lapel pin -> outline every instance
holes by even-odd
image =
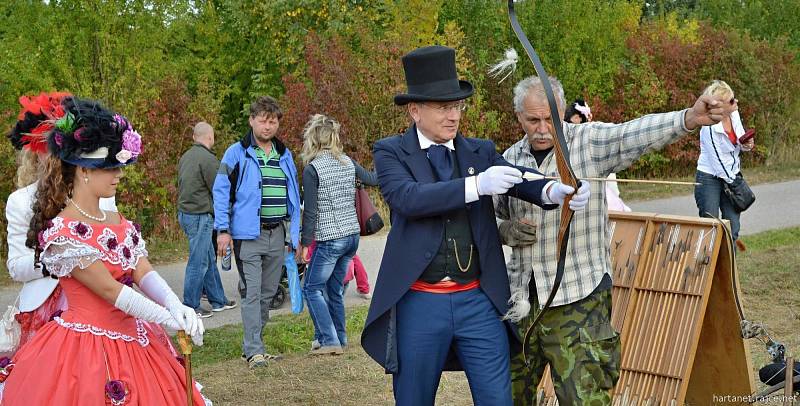
[[[474,175],[475,171],[476,170],[472,167],[469,167],[467,171],[469,175]]]

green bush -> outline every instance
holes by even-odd
[[[415,47],[435,42],[456,48],[459,74],[477,87],[461,124],[466,135],[493,139],[501,151],[522,137],[511,106],[513,84],[534,72],[510,28],[504,2],[493,0],[447,1],[323,0],[219,0],[200,2],[190,0],[110,1],[82,0],[52,1],[6,0],[0,6],[0,125],[10,129],[17,111],[19,95],[59,89],[99,99],[128,116],[144,135],[144,154],[139,164],[128,169],[117,200],[125,215],[144,224],[146,231],[163,240],[180,237],[175,219],[175,165],[190,143],[190,127],[200,119],[215,125],[218,155],[247,130],[247,107],[256,95],[269,94],[280,99],[285,112],[281,135],[299,156],[301,131],[310,113],[330,114],[343,124],[346,152],[369,167],[373,142],[385,136],[403,131],[410,122],[404,110],[393,105],[392,96],[405,90],[400,57]],[[728,80],[738,96],[745,125],[758,129],[756,154],[748,154],[748,165],[800,159],[800,67],[794,2],[666,1],[655,2],[588,0],[578,5],[566,2],[517,2],[518,18],[550,74],[559,77],[565,86],[567,103],[578,96],[588,99],[598,120],[618,122],[648,113],[687,108],[712,78]],[[697,139],[690,136],[667,148],[642,158],[627,171],[628,175],[675,176],[690,172],[697,157]],[[485,71],[512,46],[522,57],[517,71],[500,84]],[[15,155],[6,142],[0,146],[0,170],[9,175],[15,172]],[[0,196],[5,197],[14,189],[13,176],[0,177]],[[5,230],[4,219],[0,221],[0,238]]]

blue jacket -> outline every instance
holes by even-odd
[[[397,372],[395,338],[394,307],[433,260],[441,243],[444,230],[441,214],[466,207],[481,269],[480,286],[501,315],[507,312],[510,293],[504,258],[498,233],[492,196],[481,196],[477,202],[465,203],[465,177],[480,173],[495,165],[512,166],[499,155],[492,141],[464,137],[459,133],[454,142],[461,177],[449,181],[437,182],[425,151],[420,148],[415,125],[404,134],[389,137],[376,142],[373,149],[374,162],[382,194],[391,209],[391,226],[362,337],[362,346],[369,355],[391,373]],[[548,181],[541,180],[516,184],[507,194],[542,206],[541,193]],[[448,364],[445,369],[460,369],[458,365]],[[558,205],[544,205],[543,209],[554,209]],[[528,168],[520,168],[535,173],[539,172]]]
[[[228,229],[233,239],[251,240],[259,238],[260,232],[261,182],[262,179],[251,130],[240,141],[231,145],[224,154],[213,186],[214,212],[215,216],[214,225],[215,230]],[[290,232],[292,248],[296,248],[299,240],[300,220],[300,202],[297,172],[290,150],[276,138],[273,138],[273,144],[280,156],[279,164],[286,176],[287,184],[287,207],[290,220]],[[235,180],[236,185],[231,185],[231,180]],[[235,201],[231,208],[231,200]]]

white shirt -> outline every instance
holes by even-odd
[[[470,203],[479,200],[479,196],[477,186],[476,175],[464,178],[465,184],[465,203]],[[425,137],[417,126],[417,132],[419,144],[422,150],[427,150],[430,146],[438,144]],[[556,183],[554,180],[546,184],[542,191],[541,198],[544,204],[554,204],[548,197],[547,192],[552,184]],[[452,139],[444,143],[438,145],[443,145],[452,151],[455,151],[454,143]]]
[[[703,126],[700,131],[700,139],[701,149],[697,166],[697,170],[725,180],[730,184],[740,171],[740,160],[739,155],[742,149],[741,143],[732,144],[725,131],[721,122],[711,126]],[[738,111],[734,111],[731,115],[731,123],[737,139],[741,138],[745,132]]]
[[[19,311],[24,312],[35,310],[48,298],[57,285],[58,280],[48,277],[43,277],[40,267],[34,265],[34,251],[25,245],[32,215],[32,207],[38,186],[38,181],[28,186],[17,190],[8,197],[6,208],[8,253],[7,268],[11,277],[16,281],[25,283],[20,291],[19,304]],[[100,199],[100,208],[106,211],[118,211],[113,197]]]

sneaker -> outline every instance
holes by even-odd
[[[312,349],[309,353],[311,355],[340,355],[344,352],[342,346],[322,346],[316,349]]]
[[[320,348],[321,346],[321,345],[318,340],[316,340],[316,339],[312,341],[311,348],[312,351]]]
[[[278,361],[283,359],[283,356],[280,354],[272,354],[264,353],[262,355],[266,361]],[[241,354],[241,359],[244,361],[248,361],[248,359],[244,353]]]
[[[361,298],[366,300],[370,300],[372,297],[370,293],[368,292],[363,293],[359,292],[358,295]]]
[[[267,366],[267,362],[263,354],[255,354],[247,360],[248,362],[249,368],[253,369],[256,368],[266,367]]]
[[[196,312],[199,318],[208,318],[213,316],[213,313],[207,309],[203,308],[204,307],[200,307],[196,309]]]
[[[264,353],[263,355],[266,360],[271,361],[278,361],[283,359],[283,355],[279,354],[274,354]]]
[[[216,308],[212,308],[213,313],[214,312],[219,312],[230,309],[233,309],[237,307],[237,305],[236,301],[230,300],[224,305],[220,307]]]

